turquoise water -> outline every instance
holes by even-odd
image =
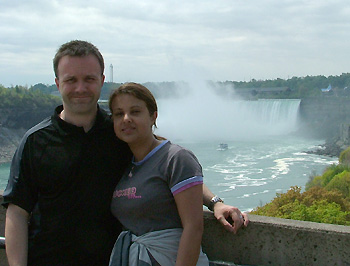
[[[10,166],[10,164],[8,163],[2,163],[4,164],[0,164],[0,190],[4,190],[6,186],[9,174]]]
[[[337,162],[337,158],[308,154],[303,151],[310,150],[323,143],[323,140],[312,140],[299,137],[287,137],[276,136],[263,138],[253,141],[228,141],[228,150],[217,150],[219,142],[175,142],[193,151],[198,158],[203,168],[205,184],[216,194],[223,198],[226,203],[233,205],[247,211],[271,201],[276,195],[276,193],[284,193],[292,186],[297,185],[304,188],[309,176],[314,173],[321,174],[324,169],[331,164]],[[0,190],[5,188],[8,177],[10,164],[0,164]]]
[[[296,137],[266,137],[266,138],[254,141],[237,141],[227,142],[229,149],[224,151],[217,149],[218,143],[180,143],[184,146],[192,150],[196,155],[202,164],[203,168],[205,184],[216,194],[223,198],[226,203],[233,205],[243,210],[247,211],[271,201],[276,195],[276,193],[284,193],[292,186],[298,185],[304,189],[310,175],[321,174],[327,166],[333,163],[337,163],[337,158],[316,155],[305,153],[305,151],[313,149],[323,142],[319,140],[313,140]]]

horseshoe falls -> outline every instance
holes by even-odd
[[[163,100],[159,101],[158,129],[154,133],[165,137],[175,143],[192,150],[199,160],[203,168],[204,182],[213,192],[223,198],[225,202],[247,211],[270,202],[279,193],[284,193],[292,186],[300,186],[303,190],[310,176],[322,173],[327,166],[337,162],[337,158],[306,153],[324,143],[324,139],[313,139],[296,133],[300,127],[299,114],[300,99],[266,99],[255,101],[235,101],[212,96],[200,98]],[[217,148],[220,143],[226,143],[229,149],[223,150]]]

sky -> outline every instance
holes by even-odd
[[[274,79],[278,78],[285,79],[310,75],[339,75],[350,72],[350,0],[175,0],[58,0],[0,0],[0,84],[6,87],[17,85],[30,86],[39,83],[54,84],[52,58],[61,44],[74,39],[86,40],[96,45],[104,56],[106,81],[111,81],[110,65],[113,64],[113,82],[149,82],[203,80],[224,81],[241,81]]]

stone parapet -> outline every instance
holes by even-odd
[[[202,244],[204,252],[206,253],[211,261],[232,262],[241,265],[311,265],[350,265],[350,226],[344,226],[325,224],[251,215],[249,217],[251,221],[248,227],[239,231],[236,235],[228,232],[223,228],[213,216],[211,212],[204,211],[204,232]],[[0,236],[4,236],[5,209],[0,206]],[[7,266],[5,251],[0,249],[0,266]],[[222,263],[217,265],[230,265]],[[2,202],[2,195],[0,199]]]
[[[251,221],[248,227],[239,231],[236,235],[226,232],[217,222],[210,212],[204,212],[205,229],[202,243],[203,249],[211,260],[217,260],[233,262],[242,265],[319,265],[350,265],[350,226],[344,226],[301,221],[283,219],[263,216],[249,215]]]

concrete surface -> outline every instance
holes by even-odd
[[[234,263],[241,265],[281,265],[285,266],[292,265],[316,265],[320,266],[325,265],[350,265],[350,226],[343,226],[299,221],[252,215],[249,216],[251,221],[248,227],[240,231],[235,235],[226,231],[216,220],[210,211],[204,211],[204,224],[205,228],[202,243],[203,249],[211,261],[220,261],[220,263],[210,265],[231,265]],[[0,206],[0,236],[4,236],[5,209]],[[0,266],[7,266],[5,251],[2,249],[0,252]],[[2,198],[0,194],[0,202]]]
[[[204,212],[205,230],[202,243],[203,249],[211,260],[219,260],[232,262],[242,265],[340,265],[350,265],[350,226],[333,225],[291,220],[261,216],[251,215],[249,217],[251,221],[248,227],[239,231],[236,235],[228,233],[220,226],[210,212]]]

